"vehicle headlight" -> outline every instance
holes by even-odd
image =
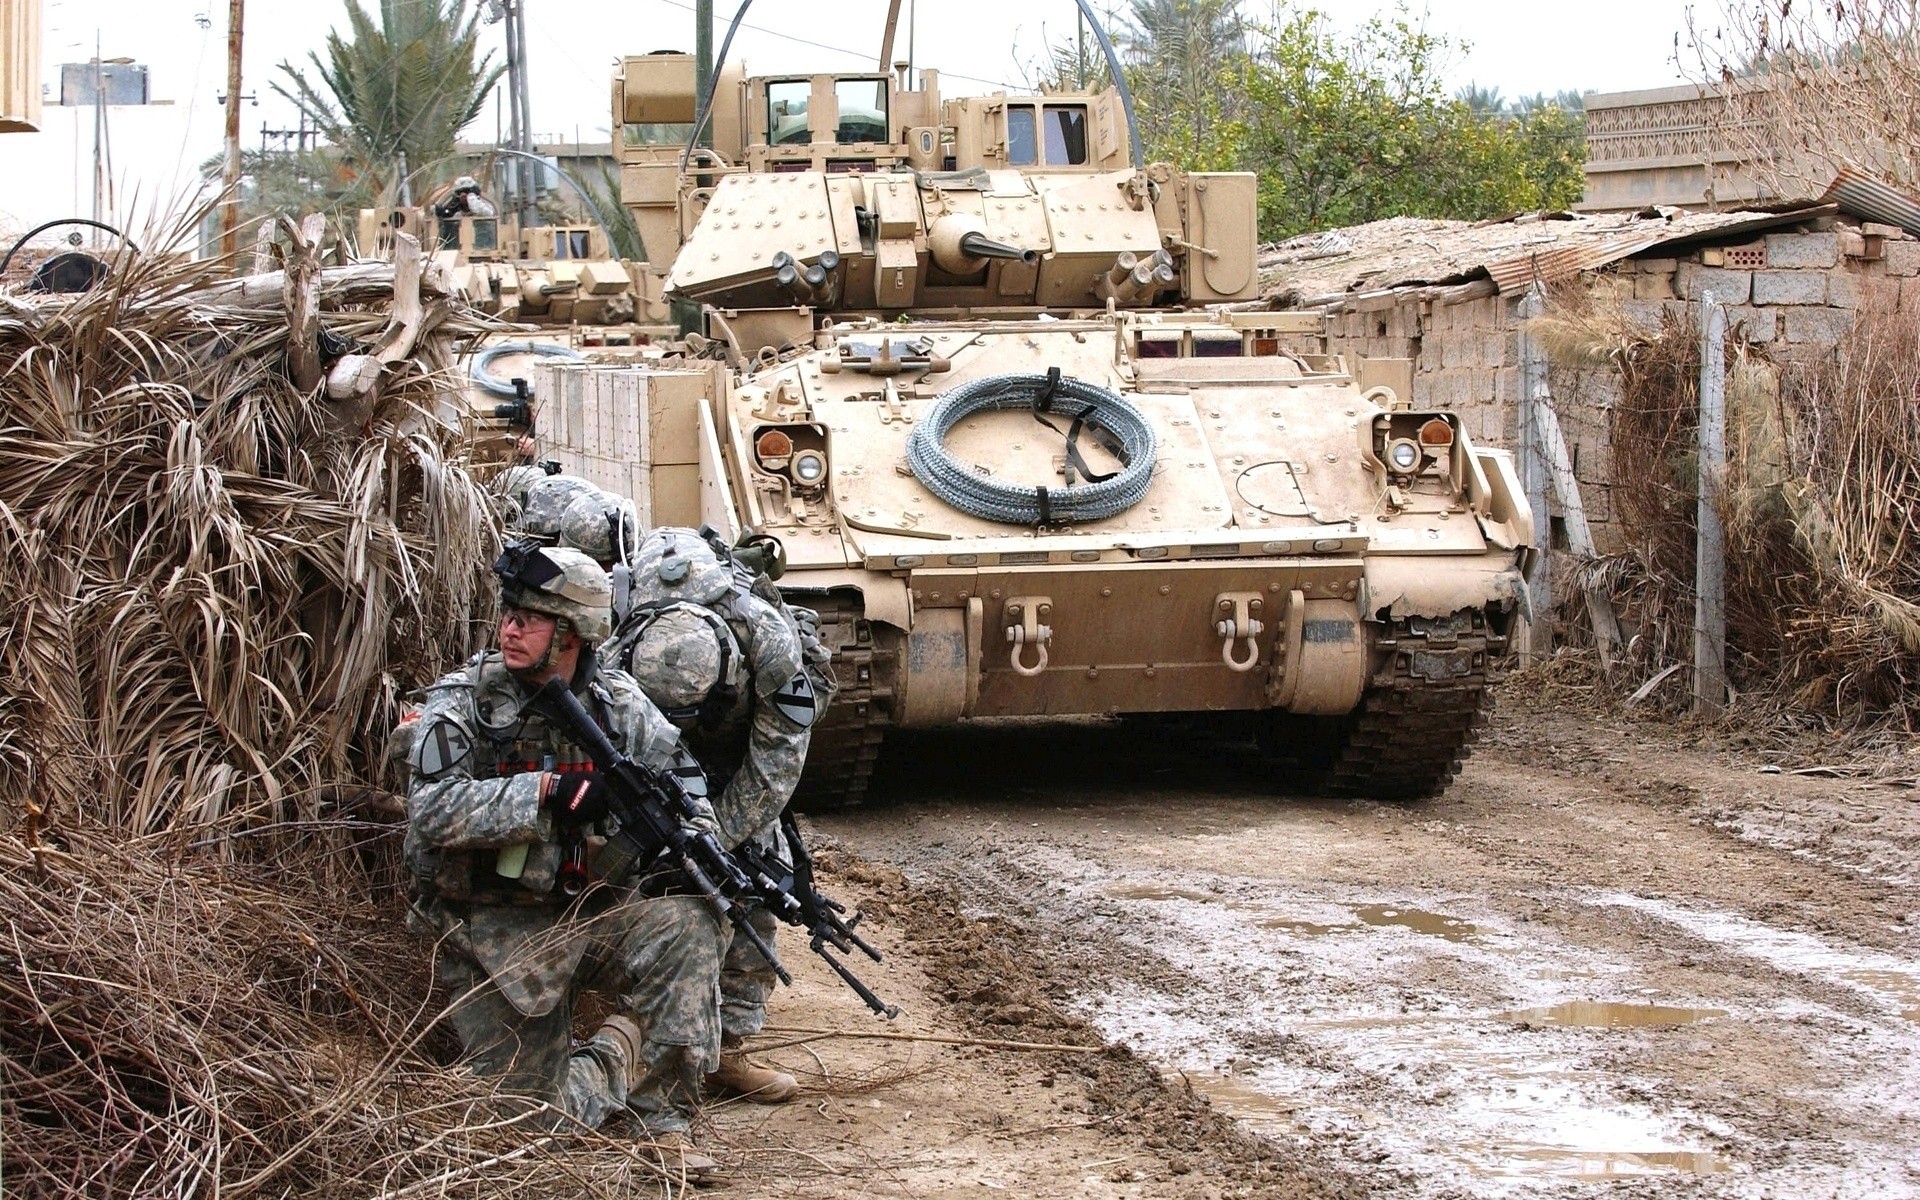
[[[794,455],[791,466],[792,477],[802,485],[810,486],[822,482],[826,472],[825,456],[816,450],[805,450]]]
[[[1389,464],[1396,472],[1411,473],[1419,466],[1423,456],[1422,448],[1412,439],[1398,439],[1388,445],[1387,454]]]

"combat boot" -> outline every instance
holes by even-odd
[[[718,1069],[704,1077],[704,1090],[709,1094],[738,1096],[760,1104],[779,1104],[789,1102],[798,1092],[798,1083],[792,1075],[751,1062],[743,1050],[722,1049]]]
[[[628,1017],[616,1014],[608,1017],[596,1032],[593,1041],[604,1040],[612,1044],[621,1054],[622,1076],[617,1082],[619,1099],[623,1100],[640,1073],[640,1053],[644,1036],[638,1024]]]
[[[657,1163],[661,1166],[670,1182],[679,1182],[699,1187],[720,1185],[726,1182],[716,1161],[693,1150],[687,1134],[679,1132],[667,1132],[652,1135],[652,1142]]]

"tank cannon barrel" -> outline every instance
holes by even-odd
[[[1028,265],[1036,265],[1041,255],[1032,249],[1023,249],[988,237],[978,231],[970,231],[960,236],[959,245],[960,252],[970,257],[980,259],[999,259],[1022,262]]]

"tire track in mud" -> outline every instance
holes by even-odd
[[[1007,912],[1035,912],[1018,901],[1019,892],[989,872],[967,871],[965,885],[940,882],[909,883],[904,872],[828,848],[820,858],[825,869],[872,892],[899,926],[932,991],[966,1027],[984,1037],[1014,1041],[1103,1045],[1101,1033],[1085,1020],[1065,1010],[1055,968],[1058,942],[1027,921],[1008,918]],[[1142,1185],[1141,1195],[1276,1200],[1356,1200],[1369,1190],[1322,1160],[1317,1151],[1261,1138],[1215,1107],[1211,1098],[1176,1073],[1170,1076],[1124,1046],[1110,1043],[1100,1055],[1061,1056],[1043,1080],[1043,1087],[1077,1088],[1085,1100],[1080,1108],[1119,1142],[1146,1149],[1154,1160],[1143,1169],[1131,1164],[1113,1178]]]
[[[841,819],[852,849],[901,864],[916,886],[950,890],[954,920],[1039,955],[1033,984],[1060,1012],[1199,1087],[1313,1179],[1377,1196],[1583,1196],[1598,1177],[1614,1196],[1920,1196],[1920,989],[1907,896],[1870,874],[1780,845],[1752,845],[1712,813],[1735,800],[1716,792],[1715,769],[1656,746],[1606,771],[1553,771],[1544,758],[1497,751],[1475,761],[1445,799],[1409,807],[1277,799],[1260,792],[1229,754],[1169,745],[1146,752],[1110,726],[1081,725],[943,734],[908,748],[914,802]],[[1883,863],[1899,854],[1868,846],[1867,858]],[[1822,792],[1808,806],[1851,802]],[[967,762],[964,781],[940,767]]]

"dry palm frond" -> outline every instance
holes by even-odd
[[[333,401],[295,389],[285,370],[289,335],[281,274],[214,283],[202,264],[124,253],[98,289],[72,298],[0,294],[0,599],[13,619],[0,635],[0,829],[23,819],[31,796],[39,827],[96,822],[133,834],[311,818],[365,776],[401,695],[468,651],[478,581],[495,529],[484,495],[465,469],[466,430],[442,408],[456,343],[484,330],[483,320],[452,306],[387,374],[370,412],[347,428]],[[321,323],[335,344],[376,342],[388,328],[395,269],[370,262],[325,272]]]

